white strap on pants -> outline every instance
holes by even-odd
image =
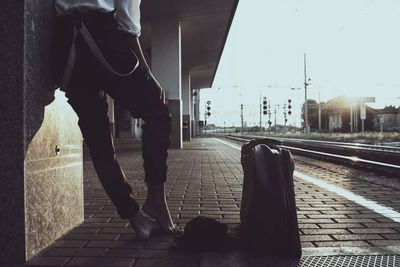
[[[95,42],[83,21],[81,21],[80,26],[74,26],[73,33],[73,37],[71,46],[68,58],[61,82],[60,88],[62,91],[66,91],[68,87],[69,83],[75,63],[76,59],[76,46],[75,44],[78,34],[82,34],[82,36],[86,42],[88,44],[89,48],[100,64],[104,66],[107,71],[113,75],[120,77],[126,77],[130,75],[135,71],[139,64],[136,54],[131,50],[130,51],[137,60],[136,65],[132,69],[132,70],[127,73],[120,73],[114,70],[104,57]]]

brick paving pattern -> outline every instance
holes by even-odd
[[[84,161],[85,222],[56,242],[41,255],[30,262],[28,266],[133,266],[137,267],[148,266],[265,266],[265,259],[253,258],[238,250],[218,253],[195,253],[181,252],[172,248],[172,238],[168,236],[155,236],[145,242],[134,241],[135,234],[126,220],[121,220],[103,190],[95,174],[90,158]],[[236,235],[240,220],[239,215],[243,174],[240,162],[240,151],[220,143],[212,139],[196,139],[186,144],[182,150],[169,150],[169,162],[168,181],[166,187],[168,203],[175,222],[183,225],[198,214],[218,219],[227,224],[231,234]],[[396,223],[384,217],[339,196],[296,178],[295,182],[300,231],[303,248],[400,246],[400,223]],[[397,210],[400,211],[400,195],[396,189],[366,182],[355,178],[371,175],[345,167],[319,161],[296,157],[296,167],[298,171],[318,177]],[[142,178],[143,174],[140,146],[138,142],[120,140],[116,143],[119,161],[134,190],[134,194],[139,203],[143,203],[146,195],[145,185]]]
[[[342,197],[306,183],[298,179],[296,184],[298,213],[302,215],[299,219],[301,231],[303,233],[302,240],[312,242],[303,243],[303,247],[308,246],[312,247],[339,246],[400,246],[399,231],[399,224],[385,217]],[[368,182],[364,179],[375,175],[374,174],[341,166],[335,164],[311,160],[296,156],[297,170],[304,174],[308,174],[343,188],[368,199],[391,208],[400,212],[400,193],[398,189]],[[326,235],[323,240],[310,240],[316,234]],[[306,229],[303,223],[307,223],[311,229]]]

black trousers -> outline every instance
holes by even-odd
[[[166,181],[168,148],[170,143],[171,117],[167,107],[161,97],[162,90],[156,81],[145,78],[145,72],[139,68],[131,75],[127,77],[118,77],[106,71],[103,66],[99,64],[82,37],[78,36],[76,42],[77,56],[70,83],[66,94],[69,103],[75,111],[79,118],[78,123],[91,155],[96,172],[105,190],[116,207],[121,218],[129,218],[139,210],[139,206],[132,196],[132,190],[116,158],[107,112],[108,108],[106,98],[106,93],[110,96],[120,105],[129,111],[133,117],[144,119],[142,139],[142,154],[144,162],[145,182],[149,184],[160,184]],[[122,71],[129,68],[129,47],[126,34],[115,34],[108,36],[106,31],[102,32],[103,22],[107,24],[103,27],[114,27],[107,17],[104,22],[96,16],[94,20],[88,21],[87,25],[97,42],[108,41],[112,38],[111,44],[114,48],[109,50],[107,55],[114,65]]]

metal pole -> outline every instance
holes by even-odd
[[[350,110],[350,132],[353,133],[353,108],[351,105]]]
[[[305,120],[304,124],[305,128],[305,133],[309,133],[308,122],[308,109],[307,88],[308,84],[307,83],[306,66],[306,53],[304,53],[304,75],[305,81],[304,79],[305,96],[305,111],[304,109]]]
[[[261,88],[260,91],[260,105],[259,116],[259,120],[260,134],[262,131],[262,105],[261,92]]]
[[[241,132],[243,135],[244,131],[243,116],[243,104],[241,104]]]
[[[194,112],[194,126],[195,136],[200,136],[200,128],[199,124],[200,118],[200,92],[197,88],[195,91]]]
[[[226,133],[226,122],[224,120],[224,136]]]
[[[271,104],[269,99],[268,101],[268,134],[271,134],[271,123],[270,125],[271,119]]]
[[[206,107],[208,106],[206,104],[205,106],[205,114],[204,113],[205,117],[204,123],[205,121],[204,126],[204,134],[206,138],[207,132],[207,112],[206,111],[207,111]]]
[[[364,133],[364,119],[362,119],[361,122],[362,130],[363,135]]]
[[[284,121],[285,131],[286,129],[287,120],[286,122],[287,119],[287,114],[286,107],[286,103],[283,104],[283,109]]]
[[[354,117],[355,125],[355,132],[358,132],[358,116],[357,105],[354,110],[354,114],[355,118]]]
[[[274,115],[275,118],[274,119],[275,123],[274,124],[275,126],[274,125],[275,129],[275,134],[277,134],[277,126],[276,117],[277,111],[277,107],[275,104]]]
[[[318,113],[318,127],[320,133],[321,131],[321,127],[322,129],[321,124],[321,104],[320,95],[320,91],[319,93],[319,98]]]

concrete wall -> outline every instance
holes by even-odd
[[[30,258],[57,239],[83,221],[83,176],[82,153],[82,136],[77,126],[77,118],[62,92],[57,91],[55,101],[45,107],[45,115],[42,125],[30,143],[26,152],[24,163],[25,191],[25,236],[26,258]]]
[[[62,93],[57,93],[54,101],[54,93],[49,90],[51,85],[49,52],[53,20],[53,0],[27,1],[2,0],[0,4],[0,33],[2,37],[0,44],[0,86],[1,90],[0,135],[0,207],[1,212],[0,223],[0,261],[24,261],[28,259],[66,232],[83,221],[83,203],[82,138],[77,124],[77,119]]]
[[[0,103],[0,121],[1,125],[0,130],[0,173],[1,176],[0,181],[0,230],[0,259],[15,258],[20,258],[24,257],[24,246],[20,245],[25,243],[24,232],[24,188],[20,181],[24,179],[23,157],[24,159],[24,129],[23,125],[24,117],[23,89],[24,83],[24,60],[23,56],[24,34],[24,1],[1,1],[0,6],[0,33],[2,37],[0,44],[0,88],[1,92]]]

